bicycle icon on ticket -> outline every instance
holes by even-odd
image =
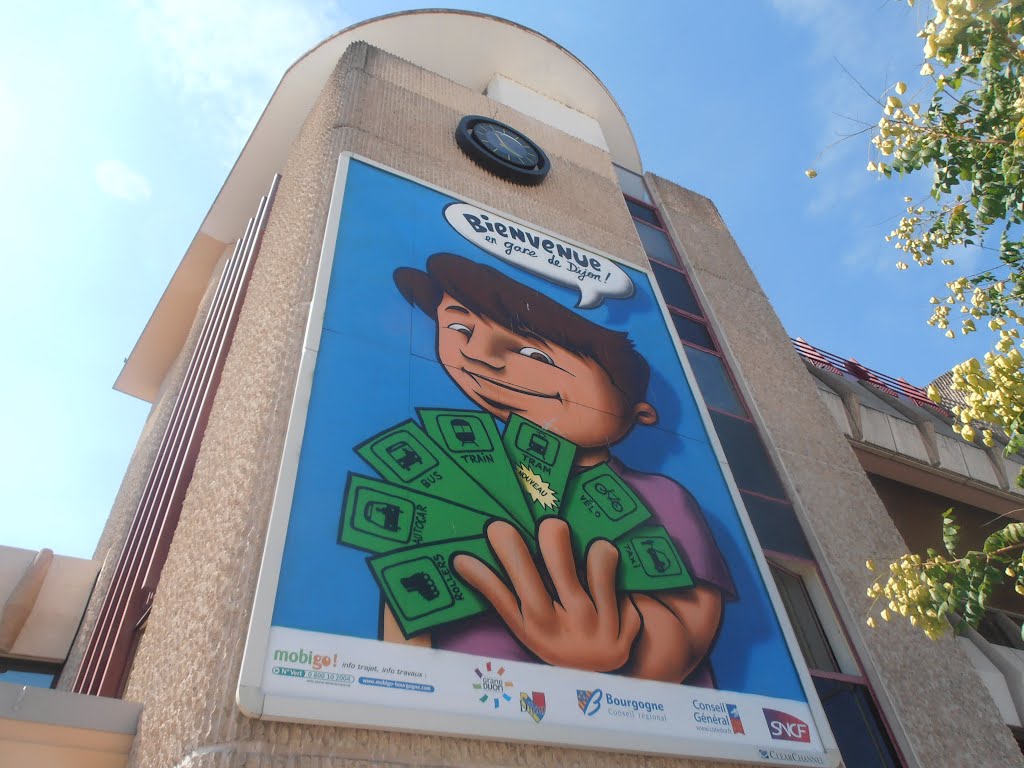
[[[607,517],[612,520],[618,520],[636,510],[636,503],[632,498],[629,493],[614,476],[605,474],[593,479],[584,485],[584,490],[593,500]]]

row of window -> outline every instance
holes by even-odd
[[[896,768],[902,764],[877,709],[870,690],[830,608],[828,598],[820,584],[812,554],[792,506],[729,369],[672,242],[654,206],[632,195],[647,197],[641,177],[634,177],[623,184],[627,205],[652,268],[653,275],[668,306],[672,321],[712,420],[718,438],[762,548],[770,558],[770,567],[828,719],[846,764],[874,768]],[[832,615],[832,622],[822,623],[821,615]],[[620,171],[620,180],[629,172]]]

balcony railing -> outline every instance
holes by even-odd
[[[927,408],[945,418],[951,418],[952,414],[948,409],[929,400],[925,389],[911,384],[902,378],[895,378],[863,366],[854,359],[846,359],[816,347],[799,337],[791,340],[796,350],[805,361],[838,376],[848,379],[865,382],[888,395],[921,407]]]

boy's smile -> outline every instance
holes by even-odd
[[[515,332],[488,318],[475,314],[446,292],[437,307],[438,334],[437,349],[439,359],[449,376],[472,401],[502,421],[506,421],[513,412],[573,442],[581,449],[603,456],[610,445],[620,440],[637,421],[647,424],[656,422],[655,410],[646,402],[630,406],[625,395],[596,361],[565,348],[527,330]]]
[[[486,382],[509,390],[517,393],[535,397],[554,398],[561,401],[561,395],[556,392],[552,394],[547,394],[539,392],[535,392],[502,382],[498,380],[485,376],[479,373],[475,374],[464,367],[461,370],[478,382]],[[514,408],[512,410],[520,410]]]

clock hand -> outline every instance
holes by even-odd
[[[520,162],[524,162],[524,155],[522,146],[519,141],[513,137],[509,136],[510,141],[514,144],[516,148],[506,145],[505,146],[508,152]]]
[[[501,139],[502,133],[496,130],[492,132],[493,134],[504,149],[512,154],[513,150]]]

